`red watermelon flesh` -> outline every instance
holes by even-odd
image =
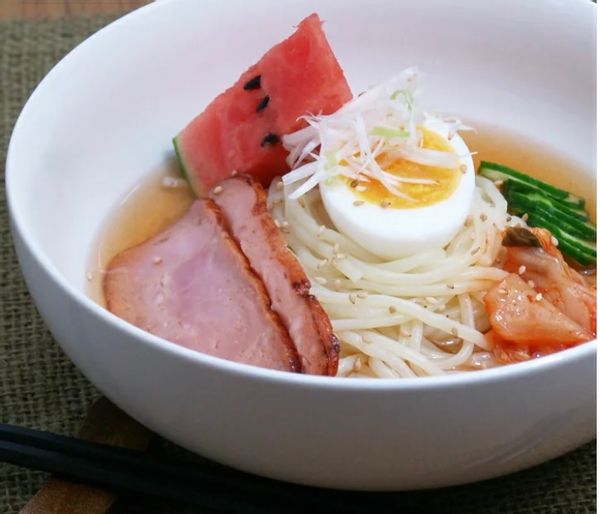
[[[235,84],[212,101],[204,111],[189,123],[173,141],[183,170],[195,192],[199,195],[234,172],[250,174],[266,187],[275,176],[283,174],[289,169],[285,161],[287,154],[281,143],[281,137],[304,126],[306,122],[297,119],[304,114],[333,113],[352,97],[348,83],[322,29],[322,23],[317,14],[312,14],[301,22],[296,31],[287,39],[271,48],[260,61],[244,72]]]

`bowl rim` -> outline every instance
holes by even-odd
[[[149,345],[160,352],[168,354],[176,358],[242,378],[305,388],[360,392],[383,391],[428,390],[442,388],[457,388],[475,384],[479,385],[511,380],[528,375],[550,372],[556,368],[569,365],[581,359],[594,358],[597,339],[556,353],[527,361],[471,372],[458,372],[446,375],[391,379],[319,376],[274,370],[231,361],[199,352],[176,344],[145,331],[121,319],[94,301],[90,296],[67,281],[36,242],[20,215],[13,196],[16,185],[14,185],[18,159],[14,148],[23,126],[27,123],[35,99],[40,96],[49,81],[60,75],[62,69],[97,40],[139,18],[155,10],[166,9],[180,0],[163,0],[140,7],[115,20],[92,34],[72,49],[54,65],[35,88],[19,114],[11,135],[6,158],[6,197],[13,236],[18,236],[38,266],[57,287],[72,301],[103,322],[114,325],[119,331],[136,340],[136,344]],[[587,1],[573,3],[573,7],[591,4],[595,9],[595,4]]]

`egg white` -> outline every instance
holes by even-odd
[[[461,176],[458,186],[449,198],[428,206],[413,208],[383,208],[379,205],[367,202],[360,206],[353,205],[358,198],[345,182],[338,180],[321,182],[319,186],[325,208],[335,227],[362,247],[374,254],[386,259],[394,259],[417,253],[425,250],[443,247],[451,241],[465,221],[470,211],[475,189],[475,174],[473,160],[463,139],[457,133],[448,141],[456,154],[460,156],[460,164],[466,166],[466,171]],[[430,119],[423,124],[426,129],[448,138],[448,127],[442,120]]]

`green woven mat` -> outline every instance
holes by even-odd
[[[99,394],[66,358],[48,332],[32,304],[18,268],[9,233],[2,176],[0,203],[0,421],[42,428],[68,434],[75,434],[88,407]],[[528,514],[591,513],[596,511],[596,443],[591,443],[559,459],[518,474],[474,485],[427,492],[366,495],[332,492],[331,496],[339,500],[341,513],[346,502],[365,503],[365,511],[389,512],[492,513]],[[0,160],[3,169],[9,136],[19,111],[33,88],[56,61],[85,37],[111,20],[105,17],[36,22],[0,22]],[[16,513],[38,488],[45,474],[0,464],[0,514]],[[123,513],[192,512],[197,510],[146,499],[123,498],[116,510]]]

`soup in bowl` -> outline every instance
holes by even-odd
[[[265,0],[252,6],[184,1],[155,4],[123,18],[89,39],[58,64],[32,95],[15,128],[8,156],[7,181],[14,236],[25,277],[43,317],[71,359],[104,394],[142,423],[186,448],[240,469],[293,482],[337,488],[393,490],[451,485],[492,477],[542,462],[594,437],[595,302],[594,149],[593,6],[585,4],[488,8],[466,1],[460,13],[441,2],[427,5],[381,3],[369,23],[361,22],[364,3],[292,2],[284,10]],[[319,49],[311,64],[336,73],[298,96],[299,112],[291,110],[287,79],[296,73],[293,61],[283,79],[264,53],[305,17],[295,34]],[[263,54],[266,58],[243,75],[226,103],[210,102]],[[253,124],[218,122],[249,103]],[[307,17],[315,8],[325,21],[326,40],[317,17]],[[399,33],[393,19],[411,20]],[[235,39],[216,29],[226,23]],[[242,143],[259,134],[249,150]],[[416,28],[429,26],[427,39]]]

